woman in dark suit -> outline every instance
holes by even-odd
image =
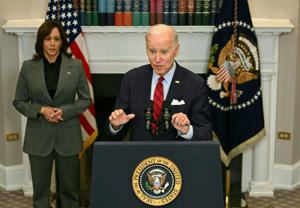
[[[28,153],[30,162],[33,185],[33,204],[35,208],[44,208],[49,207],[51,177],[53,161],[55,160],[56,165],[56,173],[59,189],[58,193],[61,200],[62,206],[68,208],[79,207],[79,162],[78,155],[82,149],[82,140],[80,123],[78,115],[86,110],[91,103],[91,99],[88,85],[82,64],[80,60],[73,59],[67,51],[68,43],[65,31],[59,21],[47,21],[41,25],[38,31],[35,47],[36,53],[31,60],[24,61],[22,66],[17,85],[13,104],[20,113],[27,117],[27,121],[24,139],[23,151]]]

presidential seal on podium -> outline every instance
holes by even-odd
[[[140,162],[133,172],[132,179],[132,185],[134,192],[139,199],[143,202],[149,205],[156,206],[162,206],[167,204],[173,201],[178,195],[181,189],[182,183],[182,179],[180,171],[176,164],[170,160],[166,158],[158,156],[153,157],[149,157]]]

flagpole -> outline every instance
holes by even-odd
[[[226,167],[226,172],[225,187],[225,208],[229,208],[229,203],[230,187],[230,171],[229,167]]]
[[[237,38],[238,38],[237,30],[238,8],[238,1],[236,0],[234,0],[234,12],[233,29],[233,58],[235,62],[237,58],[236,49],[238,42]],[[230,100],[230,104],[236,104],[237,102],[236,82],[235,70],[234,68],[233,71],[233,75],[231,79],[231,89]]]
[[[238,1],[236,0],[234,2],[234,25],[233,23],[234,28],[232,29],[234,29],[233,33],[234,37],[234,43],[233,41],[234,46],[234,50],[237,46],[237,26],[238,22],[237,24],[238,14]],[[236,55],[235,52],[236,54],[236,50],[233,51],[234,55]]]
[[[60,4],[59,0],[57,0],[57,20],[60,21]]]

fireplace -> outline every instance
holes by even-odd
[[[94,94],[95,110],[96,116],[96,120],[99,134],[98,135],[97,140],[100,141],[107,140],[108,136],[106,132],[107,132],[107,129],[105,128],[107,120],[114,107],[117,96],[118,96],[122,78],[123,78],[123,74],[91,74],[92,78]]]

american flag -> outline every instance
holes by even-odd
[[[221,66],[216,75],[216,77],[217,81],[222,82],[227,82],[229,80],[233,73],[232,67],[230,65],[226,60]]]
[[[69,44],[69,48],[73,54],[74,57],[82,60],[83,65],[88,82],[91,95],[93,102],[85,112],[79,115],[81,126],[84,145],[83,147],[83,151],[80,155],[93,143],[97,136],[98,132],[96,122],[95,110],[93,92],[92,83],[87,53],[86,46],[82,30],[81,29],[78,13],[74,9],[73,0],[50,0],[47,11],[46,16],[46,20],[56,20],[60,21],[66,32],[68,39]]]

